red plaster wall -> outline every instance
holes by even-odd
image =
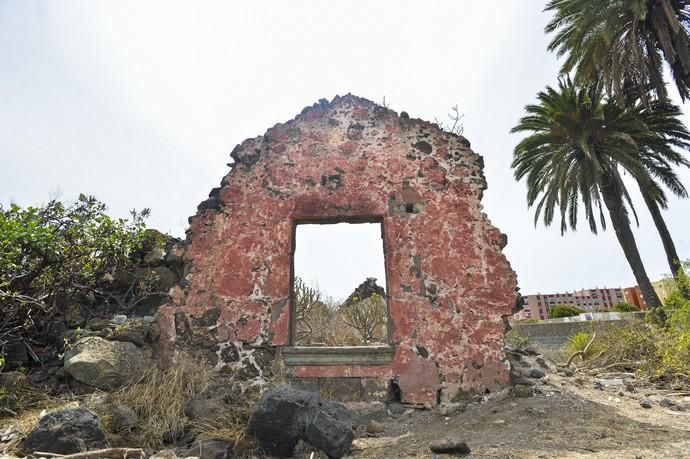
[[[379,217],[383,219],[387,285],[391,322],[391,345],[395,346],[394,363],[380,367],[298,367],[291,370],[294,376],[351,376],[396,378],[405,401],[432,404],[451,400],[461,392],[493,390],[509,382],[509,368],[502,351],[503,331],[501,316],[509,314],[515,301],[516,278],[501,250],[506,239],[487,219],[480,202],[485,183],[482,160],[463,137],[441,131],[436,125],[402,116],[369,101],[349,95],[308,107],[296,119],[269,129],[264,136],[246,140],[231,153],[236,163],[190,222],[185,256],[187,275],[170,303],[159,311],[159,319],[168,345],[183,345],[205,349],[209,360],[220,366],[255,367],[255,376],[261,377],[261,362],[270,358],[264,350],[290,344],[290,286],[293,227],[295,220]]]

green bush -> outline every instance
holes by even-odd
[[[148,209],[141,212],[132,211],[132,220],[110,218],[105,212],[106,206],[92,197],[80,195],[76,202],[68,204],[55,199],[40,207],[23,207],[13,204],[5,209],[0,206],[0,317],[0,350],[7,343],[29,338],[34,340],[45,336],[47,328],[56,320],[64,320],[76,305],[110,305],[114,308],[123,308],[138,292],[138,286],[130,284],[124,297],[113,294],[112,286],[123,273],[131,268],[133,255],[141,247],[145,232],[144,218],[148,215]]]
[[[514,348],[520,350],[524,350],[528,349],[529,345],[529,340],[525,336],[520,334],[514,329],[509,331],[505,335],[504,342],[506,346]]]
[[[636,306],[626,302],[622,302],[613,306],[612,311],[617,312],[633,312],[640,311],[640,308]]]
[[[567,305],[556,305],[549,308],[548,317],[551,319],[567,317],[576,316],[580,314],[586,312],[573,306]]]
[[[659,321],[651,320],[639,323],[634,322],[616,326],[610,325],[599,333],[596,340],[598,349],[605,351],[596,359],[598,366],[621,370],[635,371],[639,377],[652,380],[657,384],[674,386],[679,383],[686,384],[690,383],[690,299],[690,278],[688,274],[690,263],[686,261],[674,280],[675,288],[664,301],[664,306],[653,313],[664,319]]]
[[[686,261],[676,275],[675,283],[675,287],[671,294],[664,299],[663,306],[664,314],[667,319],[667,326],[678,330],[690,332],[690,261]]]

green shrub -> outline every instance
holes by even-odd
[[[129,297],[118,297],[108,290],[118,276],[131,267],[134,254],[141,246],[144,235],[144,219],[148,214],[148,210],[139,213],[133,210],[131,220],[112,218],[105,214],[106,206],[94,198],[80,195],[76,202],[67,204],[55,199],[40,207],[23,207],[13,204],[6,208],[0,207],[0,308],[2,319],[0,323],[0,349],[8,342],[44,336],[52,321],[63,320],[77,305],[111,305],[116,308],[126,306],[138,292],[137,288],[127,289]]]
[[[687,273],[690,271],[690,261],[686,261],[676,275],[675,283],[675,287],[671,294],[664,299],[663,306],[664,314],[667,319],[667,326],[681,331],[690,332],[690,274]]]
[[[548,317],[551,319],[567,317],[576,316],[580,314],[586,312],[573,306],[567,305],[556,305],[549,308]]]
[[[612,311],[617,312],[633,312],[640,311],[640,308],[636,306],[626,302],[622,302],[613,306]]]
[[[524,336],[517,332],[513,329],[505,334],[504,342],[506,346],[514,348],[520,350],[526,350],[529,346],[529,340]]]
[[[624,370],[635,371],[638,377],[646,378],[658,383],[675,383],[679,381],[686,383],[690,382],[690,332],[668,327],[664,327],[649,323],[642,322],[615,326],[609,326],[598,334],[596,339],[598,351],[603,350],[603,354],[599,360],[598,365]]]
[[[690,299],[690,278],[688,274],[690,263],[685,262],[674,280],[675,288],[665,300],[662,308],[658,308],[651,314],[664,320],[649,320],[645,322],[606,327],[597,337],[598,345],[604,352],[596,365],[625,370],[635,371],[639,377],[649,379],[658,384],[690,384]]]

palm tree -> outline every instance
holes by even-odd
[[[690,135],[686,127],[680,120],[681,112],[678,107],[666,101],[654,101],[646,107],[638,104],[633,107],[639,112],[637,114],[649,129],[656,134],[656,139],[653,135],[650,139],[659,143],[655,147],[647,148],[648,153],[663,152],[663,160],[676,165],[690,166],[688,161],[671,147],[678,147],[682,149],[688,149],[688,143]],[[667,199],[664,193],[660,188],[654,189],[654,184],[647,186],[643,184],[638,184],[641,194],[650,213],[662,241],[671,273],[676,279],[681,268],[681,263],[672,238],[660,210],[667,208]],[[672,176],[670,181],[664,183],[669,190],[675,195],[682,198],[688,198],[688,193],[682,183]]]
[[[670,187],[681,184],[670,165],[685,161],[672,147],[690,145],[687,130],[678,128],[679,120],[669,112],[662,116],[656,111],[670,106],[636,104],[633,108],[622,108],[606,97],[600,84],[575,85],[570,79],[560,79],[558,89],[548,88],[538,94],[539,104],[526,106],[526,114],[511,132],[529,132],[528,136],[516,146],[512,165],[516,179],[527,178],[527,200],[530,207],[535,206],[535,225],[541,216],[545,225],[549,226],[558,212],[560,216],[562,234],[570,227],[575,231],[581,207],[593,233],[606,228],[603,206],[607,209],[611,223],[648,306],[653,309],[661,305],[645,271],[630,225],[629,208],[636,217],[628,191],[621,177],[621,172],[629,174],[657,203],[664,202],[665,196],[658,182]],[[657,124],[664,124],[663,136],[657,132],[663,128]],[[645,124],[646,119],[654,128]]]
[[[545,9],[554,13],[554,18],[545,26],[546,33],[556,33],[549,46],[549,50],[556,51],[559,56],[566,56],[561,73],[568,74],[571,70],[575,70],[575,80],[580,83],[603,80],[609,94],[622,95],[625,82],[631,82],[639,89],[647,93],[651,88],[661,100],[667,97],[663,73],[663,60],[670,65],[673,79],[683,100],[690,98],[690,37],[688,31],[690,24],[690,0],[550,0]]]

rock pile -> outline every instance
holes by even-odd
[[[510,364],[511,370],[511,381],[513,385],[512,394],[516,397],[528,397],[532,396],[539,385],[547,379],[547,373],[551,371],[555,371],[555,366],[549,362],[536,352],[528,349],[522,349],[507,347],[505,352]]]
[[[139,379],[145,370],[153,365],[152,352],[149,345],[158,337],[158,329],[153,318],[142,318],[128,319],[123,316],[117,316],[110,321],[98,320],[81,333],[76,342],[69,347],[64,356],[64,370],[67,375],[85,385],[102,390],[112,390]]]
[[[343,307],[347,307],[357,302],[368,298],[375,294],[385,297],[385,289],[377,284],[377,278],[369,277],[356,288],[342,304]]]

